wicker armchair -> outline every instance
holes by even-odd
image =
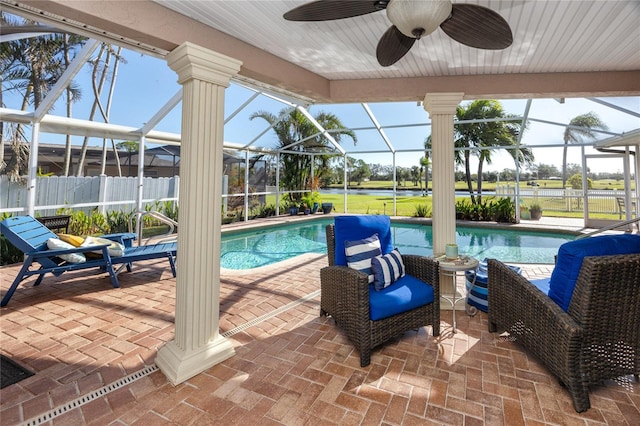
[[[640,369],[640,254],[625,254],[621,255],[584,257],[567,312],[536,286],[501,262],[492,259],[488,261],[489,331],[493,332],[506,330],[522,345],[536,356],[567,388],[572,398],[575,411],[581,412],[590,408],[588,386],[624,375],[635,374],[637,380]]]
[[[439,272],[438,263],[424,256],[410,255],[401,255],[407,274],[432,285],[434,293],[433,302],[408,311],[375,321],[371,320],[369,301],[370,285],[366,274],[346,266],[339,266],[335,264],[336,239],[334,225],[327,225],[326,230],[329,266],[321,269],[321,316],[330,315],[344,332],[360,353],[360,366],[369,366],[372,349],[392,338],[400,335],[409,330],[431,325],[434,336],[438,336],[440,319]]]

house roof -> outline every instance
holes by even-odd
[[[180,163],[180,146],[172,145],[165,145],[145,150],[145,166],[166,167],[178,166]],[[65,146],[60,144],[40,143],[38,149],[38,153],[41,160],[50,163],[54,163],[61,166],[64,162]],[[88,146],[86,152],[86,159],[85,161],[87,165],[102,164],[103,148],[95,146]],[[118,149],[118,154],[122,165],[128,165],[130,160],[132,165],[138,165],[138,157],[137,153],[130,154],[124,149]],[[223,162],[228,163],[239,163],[244,162],[244,159],[235,154],[233,151],[225,149]],[[113,149],[108,149],[106,153],[107,164],[115,164],[115,155]],[[81,154],[82,147],[77,145],[71,145],[71,154],[73,158],[77,158]],[[5,158],[9,158],[14,154],[10,144],[4,144]]]

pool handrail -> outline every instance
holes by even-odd
[[[618,222],[612,224],[588,233],[582,234],[576,237],[576,240],[594,236],[599,234],[610,230],[614,230],[620,228],[624,226],[631,225],[635,223],[640,230],[640,217],[636,217],[631,219]],[[629,226],[629,231],[633,227]]]
[[[134,232],[133,220],[136,219],[135,228],[135,232],[137,236],[138,245],[146,245],[151,239],[150,237],[143,241],[143,226],[144,222],[143,220],[145,216],[150,216],[159,221],[169,226],[169,230],[165,233],[160,235],[154,236],[154,240],[163,237],[168,237],[173,235],[179,223],[157,211],[137,211],[129,217],[128,229],[129,227],[129,232]],[[159,242],[167,242],[175,240],[175,236],[174,238],[164,238]]]

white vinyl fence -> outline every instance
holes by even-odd
[[[89,213],[96,208],[104,213],[121,210],[127,212],[136,211],[138,177],[115,177],[107,176],[85,177],[52,177],[37,177],[35,209],[37,216],[55,215],[61,208],[71,208]],[[583,191],[578,189],[550,189],[535,187],[520,189],[520,196],[524,203],[539,202],[546,211],[584,211]],[[157,202],[178,201],[179,176],[168,178],[144,178],[142,199],[144,208],[149,204],[155,211]],[[26,213],[27,199],[27,187],[23,184],[10,182],[5,174],[0,179],[0,213]],[[624,197],[624,191],[616,190],[589,190],[589,212],[595,213],[619,214],[616,198]],[[495,195],[515,197],[515,186],[503,183],[496,188]],[[223,197],[236,196],[244,196],[244,194],[230,194]],[[272,193],[268,191],[259,195]]]
[[[532,188],[521,188],[519,192],[521,199],[527,204],[534,201],[542,205],[544,210],[549,211],[576,212],[584,212],[584,193],[582,189],[550,189],[536,187]],[[597,190],[591,189],[587,191],[590,213],[619,214],[620,210],[617,199],[626,197],[624,191],[620,190]],[[511,185],[499,185],[496,190],[496,195],[503,196],[515,197],[515,186]]]
[[[54,215],[60,208],[73,208],[77,210],[83,210],[88,213],[97,208],[104,213],[115,210],[132,211],[136,210],[138,177],[115,177],[107,176],[85,177],[37,177],[36,190],[35,212],[40,216]],[[142,199],[144,205],[167,201],[178,201],[179,176],[168,178],[144,178]],[[25,184],[9,182],[7,175],[1,175],[0,180],[0,213],[6,212],[17,213],[26,212],[27,198],[27,188]]]

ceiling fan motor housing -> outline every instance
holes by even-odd
[[[386,11],[388,19],[407,37],[416,38],[432,33],[451,15],[452,7],[451,1],[447,0],[391,0],[387,6]]]

